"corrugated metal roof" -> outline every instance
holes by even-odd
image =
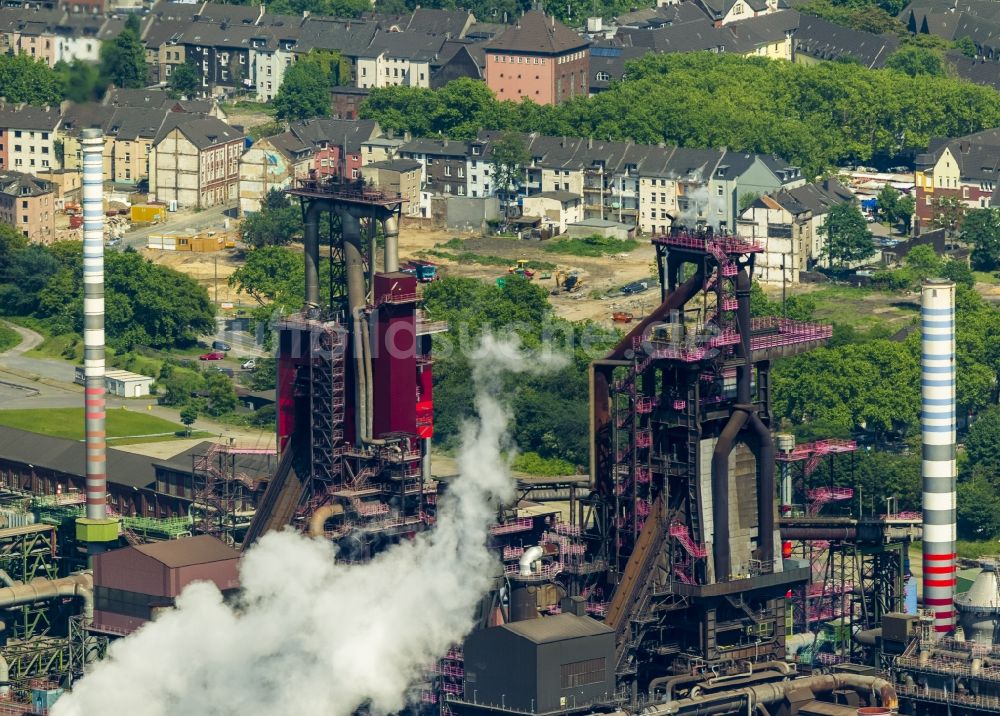
[[[193,537],[159,542],[135,546],[134,549],[159,562],[170,568],[176,568],[235,559],[239,558],[238,552],[213,536],[207,535],[201,535]]]
[[[613,633],[612,629],[604,624],[589,617],[580,617],[573,614],[565,613],[558,615],[510,623],[501,627],[536,644],[556,642],[579,638]]]

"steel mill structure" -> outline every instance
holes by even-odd
[[[852,440],[824,439],[803,443],[776,431],[770,394],[772,362],[821,346],[832,334],[831,326],[751,313],[751,288],[760,245],[747,238],[680,227],[654,238],[661,304],[589,368],[590,468],[587,475],[520,479],[516,503],[500,506],[488,540],[497,557],[492,589],[483,596],[471,634],[448,650],[413,690],[410,711],[424,716],[638,714],[653,716],[851,716],[857,713],[959,714],[1000,710],[1000,585],[992,564],[955,602],[955,286],[931,281],[922,289],[923,513],[863,509],[853,467],[859,446]],[[269,531],[290,527],[338,543],[338,559],[359,563],[433,525],[439,486],[431,476],[432,335],[447,328],[424,317],[416,278],[399,270],[398,237],[402,199],[338,177],[301,179],[289,191],[304,212],[304,309],[276,317],[277,454],[248,445],[208,445],[156,465],[156,492],[182,508],[172,513],[139,510],[120,496],[109,505],[103,418],[103,263],[101,135],[83,131],[85,235],[86,491],[63,491],[60,482],[6,478],[0,493],[0,605],[4,642],[0,649],[0,713],[43,713],[109,645],[155,618],[191,580],[208,579],[224,590],[238,590],[238,554]],[[924,612],[918,613],[908,547],[922,536]]]

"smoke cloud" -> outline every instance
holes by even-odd
[[[244,555],[241,566],[242,594],[237,605],[226,604],[213,584],[192,583],[178,598],[177,606],[131,636],[113,644],[106,659],[55,704],[52,716],[90,716],[99,712],[134,716],[271,716],[278,714],[348,716],[363,704],[380,715],[397,711],[406,704],[408,689],[423,678],[424,670],[471,630],[474,610],[500,567],[487,547],[488,527],[493,522],[498,502],[512,500],[514,492],[506,460],[508,413],[497,397],[494,378],[500,371],[537,372],[560,362],[552,356],[527,356],[512,345],[486,337],[475,355],[478,421],[466,425],[458,463],[460,474],[439,501],[436,528],[387,550],[365,565],[336,565],[334,548],[327,541],[310,539],[290,531],[268,534]]]

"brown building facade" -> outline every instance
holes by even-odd
[[[588,94],[590,57],[588,41],[560,23],[538,11],[530,11],[522,16],[518,22],[485,46],[487,84],[500,100],[515,100],[530,99],[539,104],[554,104]]]
[[[33,242],[42,243],[51,243],[55,237],[55,189],[52,183],[28,174],[0,170],[0,221],[13,226]]]

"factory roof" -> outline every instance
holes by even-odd
[[[536,644],[550,643],[585,637],[612,634],[613,630],[604,624],[587,617],[581,617],[568,613],[548,617],[519,621],[503,625],[503,628]]]
[[[170,540],[134,546],[135,550],[161,563],[170,568],[175,568],[238,559],[239,553],[213,536],[207,535],[201,535],[192,537],[174,540]]]
[[[0,459],[31,465],[35,465],[68,475],[81,476],[85,475],[86,455],[85,443],[79,441],[42,435],[8,427],[0,426]],[[107,452],[107,464],[108,482],[138,488],[151,487],[155,482],[155,474],[152,462],[148,457],[109,448]]]

